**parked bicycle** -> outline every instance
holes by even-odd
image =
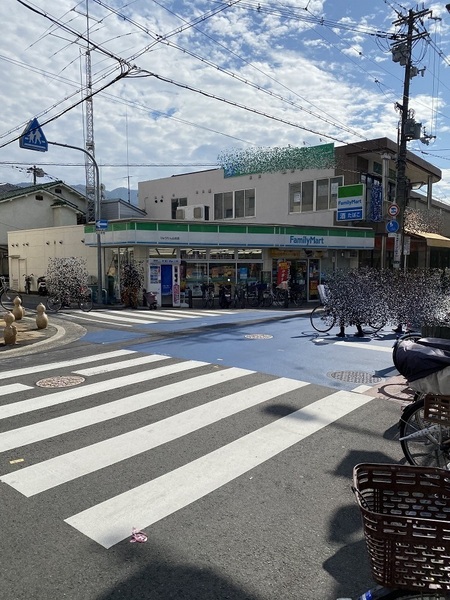
[[[399,423],[399,438],[405,458],[411,465],[440,467],[449,470],[450,466],[450,340],[437,338],[422,338],[419,333],[412,332],[399,339],[393,347],[393,362],[400,374],[404,376],[415,393],[413,402],[403,410]]]
[[[204,284],[201,286],[202,296],[202,308],[214,308],[215,293],[214,292],[214,284]]]
[[[326,333],[339,324],[339,315],[328,296],[325,285],[318,285],[319,294],[321,299],[321,304],[315,307],[310,314],[310,321],[312,328],[321,333]],[[376,316],[373,320],[369,320],[365,325],[372,329],[372,333],[376,333],[382,329],[386,325],[385,321],[379,320]]]
[[[7,282],[6,277],[0,275],[0,303],[5,310],[10,311],[14,308],[14,299],[18,296],[22,303],[22,298],[19,292],[9,287],[9,285]]]
[[[92,292],[90,288],[82,286],[75,296],[71,297],[58,294],[50,294],[47,299],[47,310],[50,312],[58,312],[63,307],[70,307],[73,303],[77,304],[78,308],[85,312],[89,312],[93,308]]]

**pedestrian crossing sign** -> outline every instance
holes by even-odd
[[[19,140],[19,145],[21,148],[39,151],[44,152],[48,150],[48,143],[42,130],[36,118],[30,120],[23,132]]]

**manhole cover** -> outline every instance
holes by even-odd
[[[85,381],[85,378],[78,376],[59,376],[39,380],[35,385],[39,387],[50,388],[60,388],[69,387],[73,386],[78,385]]]
[[[384,381],[384,378],[375,376],[371,373],[355,371],[340,371],[336,372],[332,372],[327,374],[328,376],[341,381],[348,382],[352,382],[362,384],[375,384]]]
[[[244,336],[244,337],[248,339],[269,339],[273,338],[273,336],[268,334],[248,334]]]

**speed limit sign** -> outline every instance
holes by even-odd
[[[394,203],[391,203],[388,208],[388,212],[389,216],[394,217],[398,215],[400,210],[398,204]]]

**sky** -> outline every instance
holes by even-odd
[[[417,28],[422,35],[413,45],[413,64],[419,72],[410,82],[409,107],[416,121],[423,124],[422,140],[409,141],[407,148],[442,170],[442,182],[433,187],[433,197],[450,204],[450,16],[443,3],[419,4],[378,0],[156,0],[0,0],[0,19],[4,24],[0,41],[1,84],[0,89],[0,183],[34,182],[30,167],[39,166],[45,174],[38,182],[62,180],[70,185],[85,184],[84,152],[50,144],[46,153],[19,147],[19,139],[30,119],[37,118],[47,141],[85,149],[87,130],[86,107],[92,107],[93,137],[101,181],[107,190],[123,187],[137,190],[138,182],[221,166],[222,158],[241,150],[293,146],[304,147],[333,142],[337,146],[385,136],[396,141],[403,93],[405,67],[391,59],[396,34],[406,33],[404,21],[410,10],[425,12]],[[85,103],[88,87],[92,90],[92,103]]]

